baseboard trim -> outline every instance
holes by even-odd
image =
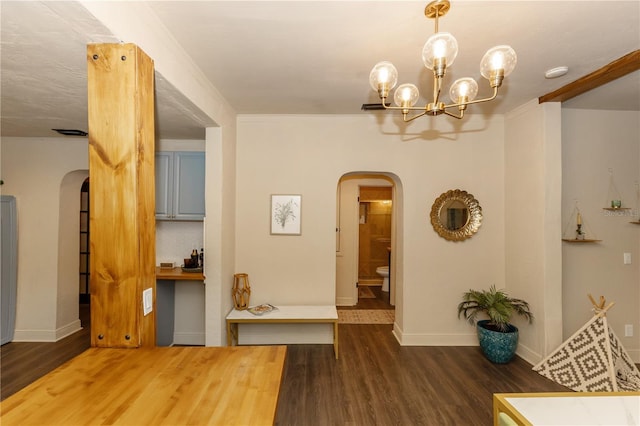
[[[337,297],[336,300],[336,306],[353,306],[356,304],[357,300],[354,303],[354,299],[351,297]]]
[[[519,343],[516,352],[516,354],[521,358],[533,365],[535,365],[543,359],[542,355],[532,350],[528,347]]]
[[[174,332],[173,341],[173,345],[203,346],[205,345],[205,332]]]
[[[477,336],[475,333],[471,334],[420,334],[404,333],[394,325],[394,333],[401,346],[478,346]]]
[[[55,342],[67,337],[76,332],[82,330],[81,322],[79,319],[55,330],[23,330],[15,329],[13,342]]]

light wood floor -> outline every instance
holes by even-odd
[[[531,371],[531,365],[519,358],[506,365],[494,365],[484,358],[478,347],[401,347],[391,333],[392,325],[340,324],[340,360],[334,358],[332,345],[288,345],[286,358],[278,402],[275,424],[282,425],[492,425],[492,393],[565,391],[568,390]],[[0,349],[2,367],[0,381],[3,399],[23,386],[34,376],[46,374],[46,370],[89,347],[88,333],[84,341],[75,335],[57,343],[8,343]],[[375,299],[364,299],[360,301],[376,305]],[[376,307],[362,306],[368,310]]]

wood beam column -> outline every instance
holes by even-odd
[[[87,46],[88,93],[90,204],[90,247],[91,345],[99,347],[154,347],[156,343],[155,298],[156,291],[155,270],[155,195],[154,68],[153,61],[135,44],[91,44]],[[143,312],[143,293],[144,289],[153,289],[153,311],[145,316]]]
[[[640,48],[621,57],[601,68],[578,79],[552,92],[539,97],[539,103],[552,102],[563,102],[587,92],[640,69]]]

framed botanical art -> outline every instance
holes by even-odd
[[[301,195],[271,195],[271,235],[301,235]]]

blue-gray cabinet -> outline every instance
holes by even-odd
[[[171,220],[202,221],[205,215],[205,152],[186,152],[179,151],[167,152],[156,152],[155,160],[156,208],[156,220]]]

